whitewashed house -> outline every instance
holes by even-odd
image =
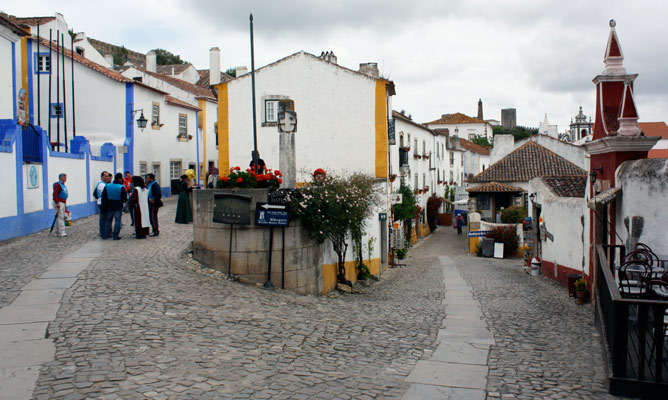
[[[476,118],[470,117],[462,113],[456,113],[452,114],[444,114],[438,119],[424,124],[431,129],[448,129],[450,135],[452,135],[470,140],[476,137],[486,137],[490,142],[493,135],[493,126],[487,121]]]
[[[279,169],[280,158],[291,156],[279,153],[278,112],[282,110],[294,110],[298,116],[294,143],[297,186],[311,182],[313,171],[320,167],[329,173],[363,172],[376,177],[379,182],[378,186],[384,198],[388,197],[387,184],[389,172],[388,120],[391,108],[390,98],[394,93],[394,83],[379,76],[376,63],[362,64],[357,71],[338,65],[333,54],[320,57],[301,51],[255,70],[256,89],[257,149],[268,168]],[[248,168],[253,148],[253,125],[251,93],[251,74],[245,74],[216,86],[218,97],[218,122],[219,164],[222,173],[232,167]],[[366,242],[370,236],[377,240],[372,259],[366,261],[374,274],[379,274],[387,262],[388,240],[387,221],[379,221],[379,214],[389,215],[389,204],[383,204],[368,221]],[[337,259],[330,247],[324,255],[323,271],[335,268]],[[355,281],[354,271],[348,270],[348,279]],[[354,258],[349,252],[347,262]],[[335,280],[325,285],[335,285]],[[337,276],[323,272],[327,276]]]

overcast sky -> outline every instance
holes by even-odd
[[[276,1],[254,0],[118,0],[111,2],[62,0],[58,2],[29,0],[1,6],[3,11],[16,16],[48,16],[60,11],[75,32],[85,32],[88,36],[144,53],[153,48],[166,48],[199,68],[209,68],[208,49],[215,46],[221,48],[221,67],[250,66],[248,16],[254,14],[256,68],[301,50],[317,55],[326,50],[335,52],[340,65],[356,70],[361,62],[377,62],[382,75],[396,82],[397,95],[393,99],[393,109],[408,111],[418,123],[438,119],[441,114],[460,112],[476,117],[478,98],[483,100],[485,117],[500,120],[501,108],[517,108],[518,124],[537,127],[546,112],[551,124],[558,124],[560,133],[564,131],[581,104],[586,115],[593,115],[595,100],[593,78],[603,70],[603,56],[609,31],[608,20],[615,18],[627,73],[637,73],[635,92],[640,121],[666,121],[668,117],[668,3],[658,0],[447,0],[372,0],[296,0]]]

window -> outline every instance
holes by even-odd
[[[477,134],[469,134],[469,140],[472,141],[475,139],[476,135]]]
[[[75,49],[77,54],[81,56],[84,56],[85,50],[81,47],[77,46]]]
[[[294,101],[287,99],[281,99],[271,98],[264,100],[264,119],[263,123],[274,124],[278,122],[278,113],[287,110],[294,111]]]
[[[179,136],[183,137],[187,137],[187,115],[183,114],[179,114],[178,121],[178,128]]]
[[[437,143],[436,150],[436,157],[439,158],[440,156],[440,151],[439,153],[440,147],[440,145],[439,147]]]
[[[159,129],[160,127],[160,107],[159,103],[155,102],[152,103],[151,125],[153,129]]]
[[[181,171],[181,161],[170,161],[170,179],[179,179],[182,174]]]
[[[145,162],[140,162],[139,167],[139,175],[143,177],[144,176],[147,174],[147,163]]]
[[[453,171],[450,171],[450,182],[453,182],[454,180],[454,176]]]
[[[419,186],[417,185],[419,184],[418,179],[418,175],[416,172],[414,175],[414,189],[418,189]]]
[[[48,74],[50,71],[50,57],[48,53],[36,53],[35,56],[35,74]]]
[[[422,178],[423,186],[421,187],[426,187],[426,175],[424,172]]]
[[[426,141],[423,140],[423,147],[422,151],[423,149],[422,153],[423,155],[427,155],[426,150]]]
[[[155,181],[158,182],[159,185],[160,181],[160,168],[161,166],[159,162],[154,162],[152,165],[152,172],[155,176]]]
[[[461,157],[461,166],[464,166],[464,154],[462,154]]]
[[[51,103],[50,112],[50,116],[51,118],[55,118],[62,117],[62,113],[63,103]]]
[[[416,139],[414,139],[414,154],[418,154],[418,140]]]
[[[453,166],[454,166],[454,153],[452,152],[449,153],[450,157],[450,165]]]

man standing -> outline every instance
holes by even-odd
[[[130,196],[133,190],[132,189],[132,175],[129,171],[125,171],[125,175],[123,179],[123,183],[129,196]],[[131,220],[131,226],[134,226],[134,215],[133,210],[131,207],[127,207],[128,210],[130,214]]]
[[[152,173],[148,173],[146,176],[146,182],[148,185],[148,197],[149,213],[150,223],[153,231],[150,236],[159,236],[158,210],[163,204],[161,200],[161,189],[159,185],[155,180],[155,175]]]
[[[106,219],[106,211],[102,206],[102,194],[106,185],[110,182],[110,174],[106,171],[101,172],[101,180],[97,183],[96,188],[94,192],[94,196],[97,200],[97,203],[99,211],[99,236],[103,236],[104,231],[104,227]]]
[[[65,183],[67,179],[67,175],[64,173],[60,173],[58,182],[54,183],[53,188],[53,193],[54,209],[56,216],[56,236],[61,237],[67,236],[65,229],[64,219],[66,210],[66,203],[68,196],[68,191]]]
[[[114,220],[113,225],[114,225],[113,234],[113,240],[118,240],[122,238],[119,235],[121,228],[121,222],[123,205],[127,202],[128,197],[123,182],[123,176],[121,173],[117,173],[114,178],[114,183],[109,183],[105,186],[101,197],[102,203],[102,207],[105,211],[105,219],[104,230],[101,238],[104,240],[108,239],[111,229],[112,223],[112,219]]]

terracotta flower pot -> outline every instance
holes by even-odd
[[[586,291],[576,291],[576,297],[577,295],[576,304],[585,304],[586,300]]]

